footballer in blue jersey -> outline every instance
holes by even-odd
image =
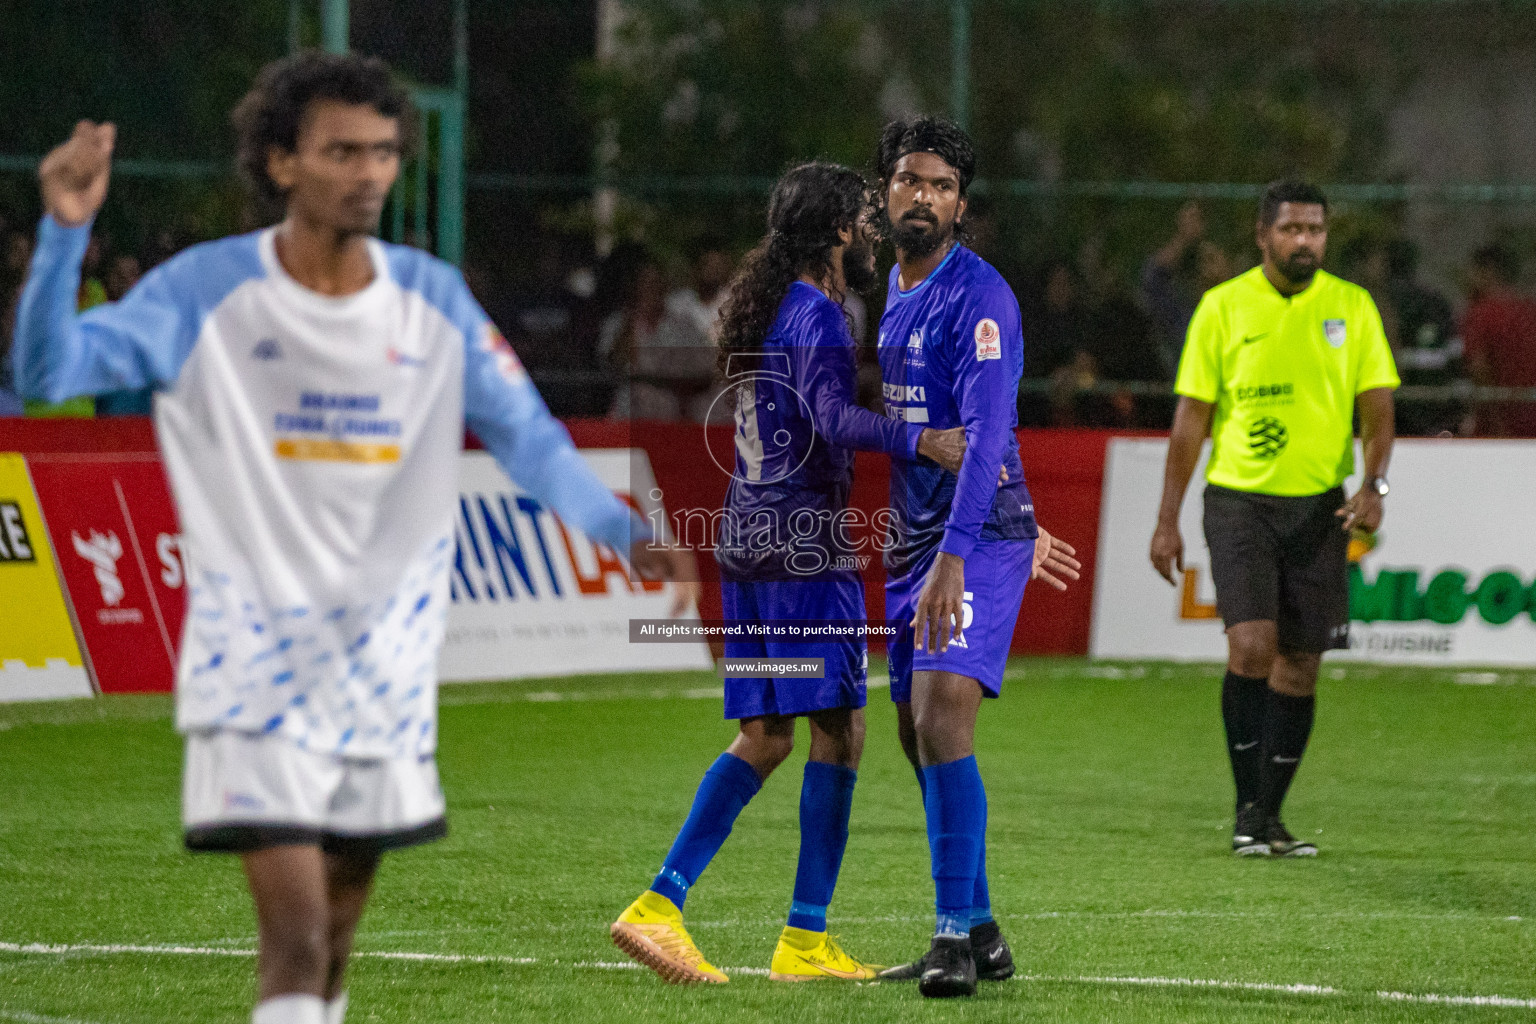
[[[897,249],[878,341],[887,413],[908,423],[966,430],[967,446],[959,472],[898,457],[892,459],[891,500],[895,523],[886,553],[888,619],[904,623],[889,652],[892,699],[898,704],[899,735],[923,790],[936,894],[936,932],[927,955],[881,975],[891,980],[916,978],[924,996],[973,995],[977,978],[1001,980],[1013,974],[1012,956],[991,913],[984,866],[986,798],[973,750],[975,720],[983,696],[997,697],[1024,589],[1032,575],[1062,586],[1078,572],[1072,549],[1038,528],[1017,445],[1017,389],[1024,365],[1019,304],[1005,280],[958,239],[974,168],[972,144],[963,131],[940,119],[918,118],[886,126],[877,153],[886,231]]]
[[[767,238],[748,256],[722,311],[720,364],[735,405],[735,460],[715,556],[721,567],[724,615],[729,624],[759,624],[797,620],[865,622],[864,596],[847,507],[855,449],[886,452],[912,465],[961,467],[964,430],[943,431],[874,414],[855,402],[855,347],[841,302],[847,291],[869,288],[876,279],[867,185],[859,174],[844,167],[814,162],[791,169],[777,184],[770,200]],[[612,924],[611,937],[630,956],[671,982],[725,982],[728,976],[707,962],[683,926],[682,908],[688,892],[725,840],[742,809],[791,751],[796,717],[808,718],[811,739],[800,802],[801,847],[791,910],[770,964],[772,980],[870,979],[878,969],[850,957],[826,933],[826,918],[847,840],[851,801],[863,745],[867,650],[861,636],[807,643],[728,637],[726,659],[822,659],[821,678],[726,677],[725,717],[740,720],[738,737],[705,774],[689,815],[651,886]]]

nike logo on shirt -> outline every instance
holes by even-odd
[[[1243,344],[1247,344],[1261,339],[1268,336],[1269,332],[1264,332],[1244,337]]]

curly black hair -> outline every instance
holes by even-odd
[[[251,89],[233,110],[231,118],[237,134],[237,163],[242,175],[265,210],[281,215],[287,197],[266,172],[271,148],[293,152],[306,111],[314,100],[334,100],[349,104],[371,106],[382,115],[400,121],[402,146],[407,148],[414,139],[413,109],[408,93],[395,81],[389,68],[381,59],[350,54],[338,55],[308,49],[265,65]]]
[[[928,114],[889,122],[882,131],[877,148],[875,170],[880,185],[874,202],[878,225],[888,226],[885,216],[885,205],[896,164],[906,155],[919,152],[932,153],[956,169],[959,180],[959,194],[964,198],[975,175],[976,161],[972,139],[966,131],[946,119]],[[963,225],[956,225],[956,237],[964,239]]]
[[[868,186],[861,174],[845,166],[814,161],[791,168],[777,182],[769,200],[766,237],[746,255],[731,285],[721,312],[718,369],[726,377],[731,355],[760,351],[783,300],[793,282],[805,273],[819,281],[831,273],[831,251],[840,244],[839,230],[855,228],[869,204]]]

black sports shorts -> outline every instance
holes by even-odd
[[[1203,527],[1209,549],[1218,609],[1226,628],[1247,621],[1270,620],[1277,622],[1279,650],[1297,653],[1316,653],[1349,647],[1348,537],[1335,513],[1345,503],[1342,486],[1317,495],[1295,497],[1260,494],[1208,485],[1204,495]]]

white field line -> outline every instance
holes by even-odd
[[[1138,911],[1072,911],[995,914],[1000,921],[1179,919],[1214,920],[1269,920],[1294,918],[1294,911],[1218,911],[1145,909]],[[432,929],[386,930],[359,933],[356,939],[366,942],[407,938],[441,938],[451,935],[499,934],[541,932],[569,932],[574,925],[570,922],[547,921],[478,926],[464,925]],[[1345,921],[1411,921],[1530,924],[1536,920],[1519,916],[1346,911],[1309,913],[1312,918]],[[687,921],[690,930],[782,925],[782,914]],[[932,914],[837,916],[836,923],[841,925],[896,924],[931,924]],[[256,935],[250,935],[201,940],[202,944],[212,947],[247,946],[256,942]],[[576,928],[603,929],[610,923],[607,919],[593,919],[583,924],[574,924]]]
[[[31,1013],[23,1011],[0,1008],[0,1021],[18,1022],[18,1024],[96,1024],[96,1022],[86,1021],[75,1018],[68,1018]]]
[[[1037,975],[1019,975],[1017,982],[1104,986],[1126,986],[1250,991],[1317,997],[1372,997],[1384,1001],[1437,1005],[1527,1009],[1536,1010],[1536,999],[1490,995],[1465,995],[1384,991],[1364,992],[1306,983],[1275,983],[1168,977]],[[256,950],[207,946],[127,944],[57,944],[0,942],[0,952],[42,955],[100,955],[131,954],[197,956],[254,957]],[[543,961],[538,958],[401,951],[363,951],[353,955],[362,958],[420,962],[531,965],[560,961]],[[11,1020],[34,1024],[91,1024],[86,1022],[0,1010],[0,1020]],[[627,961],[575,961],[569,965],[576,968],[611,970],[639,969],[638,965]],[[763,977],[769,972],[761,967],[724,967],[727,973]]]
[[[1020,975],[1015,979],[1022,982],[1037,982],[1118,986],[1133,986],[1257,991],[1316,996],[1344,996],[1353,994],[1333,987],[1302,983],[1287,984],[1204,979],[1160,977]]]

